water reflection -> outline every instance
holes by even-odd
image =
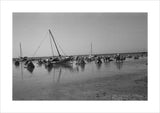
[[[115,62],[115,66],[116,64],[117,69],[121,70],[121,69],[123,66],[123,62]]]
[[[110,68],[110,62],[105,62],[104,64],[105,68]]]
[[[33,68],[31,67],[27,67],[26,69],[32,74],[34,69],[34,66]]]
[[[59,70],[58,73],[56,75],[55,68],[54,68],[54,71],[53,71],[53,81],[54,83],[60,83],[61,75],[62,74],[62,68],[59,68]],[[56,76],[57,75],[57,76]],[[57,78],[56,78],[57,77]]]
[[[57,82],[58,83],[60,83],[60,81],[62,69],[60,68],[58,77]]]
[[[21,76],[23,81],[23,65],[21,61],[20,66],[21,64],[21,70],[20,68],[21,71]]]
[[[79,66],[81,67],[81,71],[84,71],[85,69],[85,64],[80,64]]]
[[[54,68],[53,75],[53,83],[55,79],[55,70]]]
[[[74,66],[76,67],[72,66],[72,69],[68,70],[72,73],[76,73],[79,72],[79,65]]]
[[[92,63],[88,63],[90,64],[83,64],[74,66],[70,64],[56,65],[58,64],[49,66],[43,65],[39,65],[38,63],[36,68],[43,69],[42,66],[46,68],[44,69],[46,69],[48,73],[51,73],[54,68],[54,71],[58,69],[62,71],[62,69],[65,70],[69,70],[69,71],[74,73],[77,72],[75,73],[80,72],[85,72],[86,68],[85,70],[86,65],[89,65],[93,68],[94,64],[95,65],[97,70],[101,70],[102,66],[102,63],[96,63],[98,64]],[[124,64],[122,63],[124,62],[106,62],[108,63],[103,63],[103,69],[105,66],[105,70],[106,69],[112,68],[113,65],[111,65],[111,63],[114,64],[118,70],[121,70],[122,69]],[[20,65],[15,65],[15,62],[14,64],[16,68],[20,67],[21,75],[23,79],[23,67],[24,69],[23,64],[24,63],[20,62]],[[33,74],[33,72],[35,68],[26,68],[26,69],[29,73]],[[94,71],[93,69],[91,70]]]
[[[15,67],[18,68],[19,66],[20,65],[16,65],[15,63]]]
[[[100,70],[102,65],[102,63],[96,63],[96,66],[98,70]]]
[[[56,64],[56,66],[54,63],[53,65],[47,66],[45,66],[45,70],[46,68],[49,73],[53,70],[51,69],[60,69],[61,68],[72,71],[73,70],[73,66],[70,64],[62,64],[64,65],[60,64]]]
[[[87,64],[81,65],[72,64],[62,65],[54,65],[46,67],[43,63],[42,66],[38,65],[35,61],[34,64],[36,65],[35,68],[24,68],[24,63],[22,62],[21,61],[19,66],[14,65],[16,64],[14,62],[13,64],[14,68],[13,69],[13,74],[16,80],[18,76],[20,80],[21,78],[22,80],[26,78],[27,79],[29,75],[36,77],[37,77],[38,80],[43,81],[43,80],[45,76],[43,75],[52,75],[47,77],[49,78],[45,78],[46,81],[52,80],[52,78],[50,78],[53,74],[53,78],[54,82],[59,83],[61,80],[61,84],[63,82],[67,82],[76,80],[80,80],[86,78],[91,78],[100,75],[104,76],[104,75],[108,76],[111,73],[119,73],[119,69],[122,72],[138,69],[140,69],[136,67],[138,66],[143,68],[143,65],[146,64],[147,60],[139,59],[135,61],[132,61],[134,60],[123,62],[110,62],[95,64],[95,62],[85,63]],[[30,78],[31,81],[34,78]]]
[[[48,72],[49,74],[52,70],[53,66],[45,66],[45,68]]]

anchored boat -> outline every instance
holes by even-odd
[[[49,65],[54,64],[68,64],[72,63],[70,62],[72,58],[70,57],[62,57],[62,55],[60,53],[55,40],[53,35],[50,29],[49,28],[49,33],[51,36],[56,48],[58,55],[59,56],[55,58],[48,62],[48,64],[51,64]],[[51,46],[52,46],[52,45],[51,44]]]

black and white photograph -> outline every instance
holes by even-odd
[[[47,1],[40,0],[26,1],[28,0],[14,1],[2,0],[0,4],[0,53],[0,112],[5,113],[159,113],[160,99],[160,53],[160,1],[156,0],[143,0],[139,1],[135,0],[89,0],[85,1],[77,0],[73,1],[63,0],[58,1],[46,0]]]
[[[48,100],[52,101],[65,100],[70,101],[74,100],[113,101],[111,100],[118,101],[147,101],[148,99],[148,12],[134,12],[130,13],[124,12],[111,13],[107,12],[85,12],[69,13],[63,12],[59,13],[53,12],[45,13],[47,12],[40,12],[36,13],[32,12],[13,12],[12,15],[12,79],[12,101],[39,100]]]

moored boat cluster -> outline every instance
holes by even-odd
[[[79,56],[59,56],[55,57],[41,58],[42,57],[36,58],[29,58],[27,57],[14,59],[14,64],[17,66],[19,66],[20,63],[23,63],[24,64],[24,68],[30,69],[34,69],[36,64],[39,65],[43,65],[47,68],[52,68],[54,66],[62,66],[71,65],[69,66],[76,65],[84,65],[91,62],[95,62],[95,64],[98,64],[110,62],[123,62],[127,59],[131,59],[135,60],[143,57],[145,57],[147,56],[143,54],[139,55],[133,55],[127,54],[129,55],[118,54],[114,54],[112,55],[103,55],[83,56],[77,55]]]

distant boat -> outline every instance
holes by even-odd
[[[27,68],[34,68],[35,67],[32,61],[29,61],[27,65]]]
[[[20,66],[18,65],[20,64],[18,60],[16,60],[15,63],[16,66]]]
[[[91,48],[90,55],[88,57],[88,61],[90,62],[94,60],[95,60],[95,56],[94,58],[92,51],[93,53],[92,48],[92,42],[91,44]]]
[[[27,60],[24,65],[25,65],[24,69],[25,68],[30,72],[32,73],[35,67],[35,66],[31,60]]]
[[[20,46],[20,55],[19,59],[16,59],[15,64],[16,66],[20,66],[19,65],[22,60],[22,53],[21,42],[19,46]]]

